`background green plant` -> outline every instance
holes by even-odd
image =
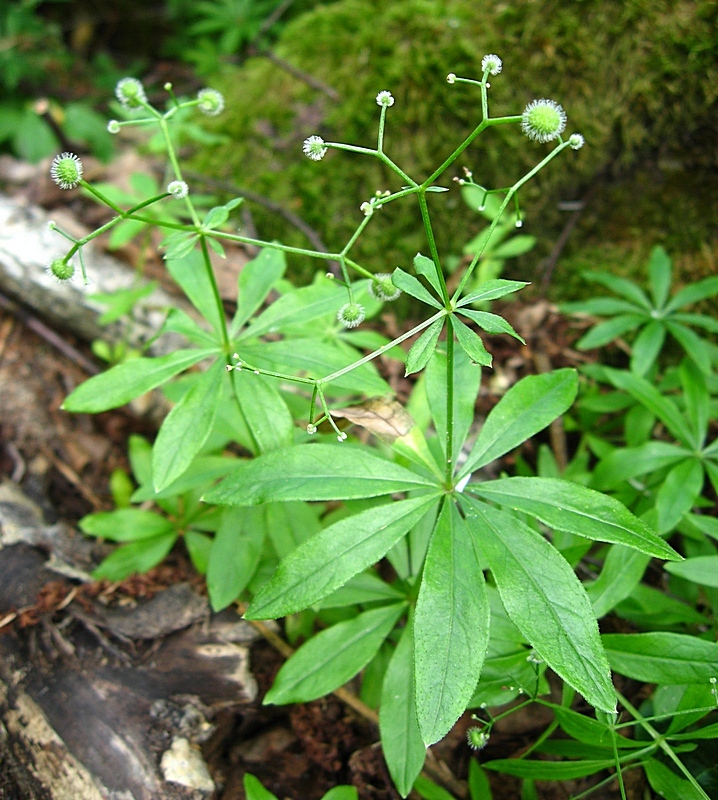
[[[650,294],[646,294],[636,282],[605,273],[585,273],[584,278],[611,290],[619,298],[601,297],[561,305],[562,311],[570,313],[578,312],[614,318],[595,326],[577,342],[576,347],[586,350],[602,346],[628,333],[635,337],[631,349],[630,371],[642,376],[655,372],[656,361],[663,350],[666,336],[670,335],[704,374],[711,374],[713,359],[710,342],[704,341],[694,328],[714,334],[718,332],[718,323],[712,316],[686,311],[687,307],[718,295],[718,276],[712,276],[672,293],[672,265],[667,252],[659,245],[652,250],[648,267]]]
[[[371,112],[362,101],[378,85],[391,85],[399,103],[390,135],[394,156],[410,173],[429,174],[435,155],[470,125],[479,99],[440,88],[446,64],[463,74],[478,74],[481,54],[499,48],[507,61],[526,65],[510,85],[495,80],[491,97],[496,111],[510,108],[514,97],[522,103],[539,94],[572,98],[572,119],[593,146],[580,158],[539,176],[524,196],[527,233],[535,233],[534,220],[541,220],[540,256],[545,255],[567,219],[556,207],[559,201],[576,201],[591,193],[590,204],[564,255],[558,288],[580,295],[573,285],[573,257],[580,259],[580,246],[590,240],[598,265],[607,266],[659,240],[686,254],[714,244],[718,222],[713,202],[715,155],[710,132],[716,111],[718,54],[713,33],[718,20],[714,3],[582,2],[580,20],[573,6],[549,1],[478,5],[464,0],[442,3],[420,0],[391,4],[362,0],[339,0],[298,16],[283,29],[275,48],[279,55],[335,92],[339,99],[312,87],[265,59],[252,59],[220,79],[230,101],[227,116],[216,124],[234,137],[232,146],[197,156],[196,165],[214,174],[229,176],[274,199],[298,208],[327,241],[345,240],[350,234],[354,198],[368,196],[388,178],[382,167],[357,160],[318,176],[311,166],[292,157],[305,135],[318,131],[325,139],[364,142],[371,128]],[[424,244],[412,218],[400,209],[388,209],[359,251],[378,270],[404,264]],[[482,151],[481,179],[489,186],[504,185],[528,167],[527,151],[515,145],[514,131],[502,130]],[[443,250],[466,240],[467,216],[454,194],[434,199],[433,214]],[[256,209],[262,229],[285,240],[290,233]],[[321,215],[323,195],[337,198],[333,215]]]

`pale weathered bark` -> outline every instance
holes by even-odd
[[[22,610],[35,602],[40,588],[52,580],[71,587],[79,584],[66,575],[82,575],[87,564],[67,570],[66,557],[72,550],[64,540],[73,535],[63,525],[45,526],[29,502],[17,502],[16,492],[0,494],[0,644],[0,789],[15,800],[211,800],[219,791],[203,760],[201,746],[213,733],[216,712],[241,708],[255,700],[257,688],[249,669],[249,646],[257,634],[231,609],[212,615],[206,599],[181,582],[148,599],[120,606],[71,602],[59,610],[43,612],[35,625],[21,630],[17,626]]]

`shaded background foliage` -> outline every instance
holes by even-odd
[[[227,143],[195,152],[194,169],[260,193],[304,216],[332,249],[341,247],[360,219],[359,204],[378,189],[398,188],[383,166],[371,159],[331,151],[320,166],[301,157],[302,139],[316,132],[326,139],[372,145],[378,114],[373,98],[380,89],[390,89],[396,98],[387,127],[387,149],[399,164],[418,179],[427,174],[477,122],[479,93],[471,87],[445,84],[446,72],[475,77],[485,52],[499,53],[505,71],[491,81],[490,108],[495,115],[519,113],[533,97],[551,97],[564,105],[569,117],[567,132],[581,131],[588,146],[545,171],[521,192],[526,232],[539,235],[539,248],[516,263],[516,273],[531,278],[541,257],[548,255],[569,216],[559,203],[588,200],[560,264],[561,290],[571,294],[577,267],[608,268],[631,273],[640,267],[653,243],[662,242],[692,279],[716,270],[718,159],[718,4],[713,0],[578,0],[515,0],[493,3],[470,0],[338,0],[334,2],[223,0],[96,3],[91,0],[24,0],[0,14],[3,105],[13,109],[0,126],[0,144],[13,145],[8,130],[22,116],[28,123],[28,101],[44,95],[58,100],[60,122],[72,103],[84,98],[101,112],[116,78],[129,73],[160,84],[169,78],[185,90],[209,81],[227,95],[227,111],[215,124]],[[417,250],[426,249],[415,206],[408,202],[383,209],[354,253],[371,268],[383,272],[407,263]],[[548,148],[524,142],[517,129],[490,130],[466,153],[465,162],[487,186],[509,185]],[[431,197],[441,252],[457,254],[483,223],[453,192]],[[300,234],[257,206],[254,217],[261,234],[304,245]],[[265,24],[278,7],[286,9],[271,25]],[[16,142],[27,142],[26,126]]]
[[[718,41],[713,34],[718,23],[716,3],[587,0],[579,3],[519,0],[510,3],[438,2],[411,0],[388,5],[374,0],[341,0],[298,17],[280,33],[275,52],[337,92],[336,101],[264,59],[252,59],[224,76],[220,86],[228,95],[229,112],[217,127],[231,135],[231,144],[199,156],[198,164],[296,206],[332,246],[343,242],[358,220],[358,202],[386,185],[383,167],[364,158],[332,153],[321,166],[296,158],[303,137],[315,132],[327,139],[371,145],[377,114],[372,100],[378,89],[389,88],[397,98],[387,126],[387,149],[406,171],[423,177],[477,121],[478,93],[465,86],[446,86],[446,72],[477,77],[483,53],[498,52],[504,60],[504,73],[491,81],[490,104],[495,114],[518,113],[535,96],[550,96],[563,104],[569,115],[568,131],[582,131],[589,145],[577,155],[547,169],[521,195],[528,214],[527,230],[544,234],[545,249],[567,218],[555,208],[559,201],[581,199],[592,187],[596,193],[584,223],[584,234],[594,233],[594,216],[625,220],[619,236],[630,239],[639,226],[647,243],[658,238],[681,250],[697,250],[718,221],[707,199],[715,189],[718,166],[718,134],[713,123],[718,109]],[[517,131],[503,128],[488,132],[467,155],[466,162],[490,186],[508,185],[547,150],[537,145],[509,146],[521,139]],[[388,209],[372,225],[374,235],[361,254],[377,269],[396,266],[425,244],[416,237],[415,214],[399,209],[392,220]],[[476,221],[453,193],[433,198],[441,245],[456,252],[469,237],[466,225]],[[531,222],[541,219],[541,232]]]

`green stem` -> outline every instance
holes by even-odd
[[[454,364],[455,354],[453,329],[450,324],[447,328],[446,353],[447,357],[446,378],[446,415],[445,484],[447,489],[452,488],[452,481],[454,469]]]
[[[389,167],[412,187],[416,187],[419,185],[412,179],[385,154],[381,150],[377,150],[358,146],[340,143],[326,142],[326,146],[336,149],[361,154],[373,156],[379,159]]]
[[[176,180],[183,181],[182,173],[171,138],[169,128],[166,117],[160,117],[159,123],[165,143],[172,170]],[[197,228],[201,227],[200,220],[190,196],[189,193],[185,199],[185,203],[193,223]]]
[[[649,734],[656,744],[674,763],[680,771],[697,791],[704,800],[711,800],[697,782],[693,776],[683,764],[668,743],[663,735],[658,732],[640,713],[629,701],[618,692],[616,692],[619,701],[641,726]]]
[[[519,189],[544,167],[564,149],[569,146],[568,142],[562,142],[542,160],[512,186],[508,190],[506,196],[489,228],[487,235],[484,238],[483,245],[474,256],[461,281],[451,300],[455,302],[461,295],[465,286],[490,240],[492,234],[499,222],[506,208]]]
[[[383,146],[385,123],[387,108],[386,106],[382,106],[381,108],[379,125],[377,147],[377,151],[382,154],[383,151]]]
[[[521,121],[522,117],[519,115],[491,119],[485,118],[467,137],[421,185],[422,188],[426,188],[435,182],[438,177],[451,165],[486,128],[497,125],[508,124],[512,124]]]
[[[200,244],[203,262],[210,284],[214,301],[218,312],[218,319],[225,322],[221,326],[221,334],[225,352],[228,353],[230,349],[230,341],[228,333],[224,308],[219,290],[211,263],[209,251],[205,235],[200,237]]]
[[[390,342],[359,360],[335,372],[316,381],[318,385],[326,384],[376,358],[432,324],[435,321],[448,313],[445,309],[441,310],[425,321]]]
[[[168,196],[167,192],[144,201],[125,211],[117,206],[99,192],[93,187],[82,181],[83,186],[109,207],[116,211],[117,215],[106,223],[80,239],[75,240],[74,238],[57,229],[60,233],[74,243],[68,252],[66,258],[69,259],[85,245],[99,236],[112,228],[125,219],[146,219],[136,217],[135,212],[152,204]],[[157,220],[146,220],[152,224],[157,224]]]
[[[418,197],[421,214],[429,246],[431,258],[434,264],[440,287],[442,299],[447,309],[451,310],[448,291],[441,266],[440,259],[432,227],[425,195],[425,191],[419,191]]]

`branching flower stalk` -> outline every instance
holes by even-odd
[[[489,77],[498,75],[502,68],[501,59],[491,53],[482,60],[482,78],[477,80],[448,75],[448,82],[479,86],[482,119],[477,126],[422,183],[414,180],[384,152],[387,114],[396,101],[389,91],[383,90],[375,97],[380,110],[376,148],[338,142],[326,142],[319,136],[311,136],[304,142],[303,151],[311,160],[320,161],[330,149],[377,158],[405,184],[397,191],[377,191],[375,196],[361,204],[362,217],[355,231],[340,251],[329,253],[272,242],[223,231],[201,221],[188,190],[170,135],[169,123],[179,109],[192,106],[209,115],[220,113],[224,105],[221,95],[212,89],[202,89],[194,100],[179,101],[168,83],[165,87],[172,101],[168,111],[161,112],[148,103],[142,83],[134,79],[123,79],[117,86],[116,95],[126,110],[143,112],[142,118],[110,121],[107,129],[116,134],[125,125],[156,124],[162,132],[173,177],[166,192],[124,210],[82,179],[82,164],[71,154],[63,154],[53,166],[53,178],[63,187],[81,186],[114,211],[117,216],[80,240],[64,234],[73,244],[63,263],[78,252],[82,261],[82,246],[127,218],[148,224],[157,222],[141,214],[142,210],[169,197],[183,200],[190,220],[189,224],[162,222],[163,227],[195,237],[219,318],[224,320],[224,312],[210,257],[210,246],[217,240],[248,244],[317,259],[338,261],[341,271],[341,282],[347,292],[347,303],[338,310],[338,319],[343,326],[351,328],[363,321],[364,309],[355,299],[350,271],[375,281],[372,272],[350,258],[351,249],[370,224],[373,217],[384,205],[416,194],[434,274],[430,282],[438,295],[434,304],[441,310],[390,343],[337,371],[321,377],[304,377],[251,367],[237,355],[226,325],[221,330],[227,370],[244,369],[280,380],[312,386],[308,430],[315,430],[321,422],[328,421],[341,441],[345,438],[333,421],[323,389],[334,380],[375,359],[385,352],[447,317],[451,319],[446,338],[447,371],[446,376],[445,489],[452,492],[455,468],[453,404],[456,327],[463,324],[453,319],[466,285],[481,256],[480,250],[466,270],[456,291],[450,298],[432,225],[426,194],[449,191],[436,183],[483,131],[496,125],[519,124],[527,135],[542,142],[558,140],[556,147],[512,186],[504,190],[505,197],[489,231],[489,237],[510,202],[518,205],[517,194],[523,185],[567,147],[579,148],[584,141],[577,133],[565,142],[561,139],[566,117],[561,107],[551,101],[539,100],[529,105],[522,115],[490,117],[488,102]],[[71,270],[58,267],[53,272],[60,278]],[[393,297],[395,293],[384,291],[382,297]],[[88,280],[83,262],[83,280]],[[321,415],[314,416],[318,405]]]

